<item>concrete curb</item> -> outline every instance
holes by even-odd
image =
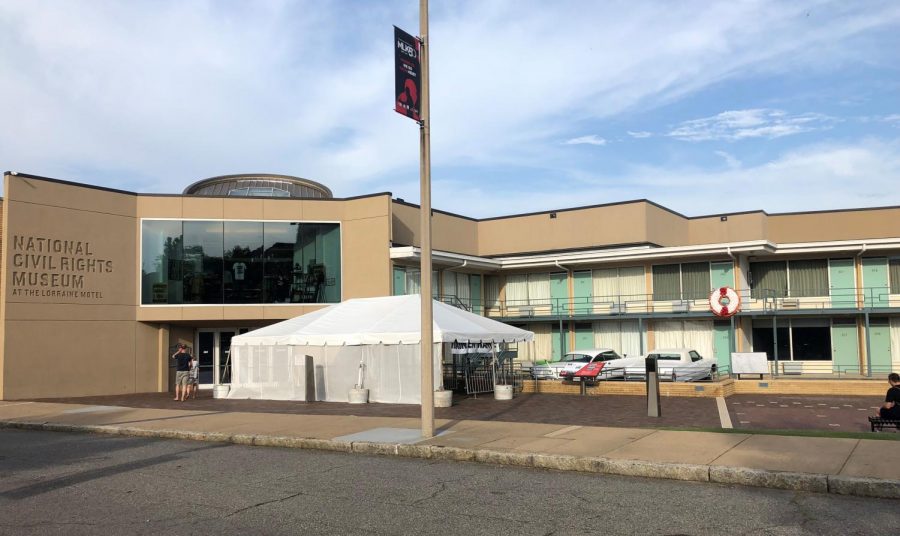
[[[321,450],[359,454],[469,462],[556,470],[715,483],[789,490],[894,499],[900,499],[900,481],[893,480],[806,473],[774,471],[737,467],[641,461],[565,455],[541,454],[444,446],[369,442],[346,442],[324,439],[244,434],[237,434],[97,425],[81,425],[28,421],[0,421],[0,428],[78,433],[85,433],[229,443],[244,445]]]

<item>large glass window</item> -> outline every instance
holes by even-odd
[[[142,225],[142,304],[327,303],[335,303],[341,300],[341,269],[340,228],[339,224],[287,222],[145,220]]]
[[[184,221],[183,229],[184,272],[183,276],[184,292],[184,303],[195,304],[223,303],[223,221]]]
[[[692,300],[705,299],[709,297],[711,291],[710,274],[710,266],[708,262],[703,262],[699,263],[686,263],[681,265],[683,290],[683,298]]]
[[[263,276],[264,268],[263,257],[264,243],[262,222],[226,221],[224,225],[224,303],[262,303]]]
[[[157,220],[159,221],[143,221],[142,226],[142,284],[142,304],[159,304],[182,303],[183,288],[182,283],[182,221]]]
[[[890,294],[900,294],[900,258],[893,258],[889,260]]]

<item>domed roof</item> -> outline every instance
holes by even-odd
[[[270,197],[320,198],[329,199],[334,196],[329,188],[315,181],[297,177],[285,175],[261,173],[251,173],[219,176],[201,180],[190,185],[184,191],[184,195],[209,196]]]

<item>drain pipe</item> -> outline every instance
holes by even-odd
[[[857,283],[863,291],[862,304],[864,310],[865,336],[866,366],[866,373],[867,377],[872,377],[871,360],[870,323],[869,311],[868,308],[874,306],[874,295],[867,305],[866,301],[865,288],[861,285],[865,282],[862,279],[862,270],[857,271],[858,277]],[[862,266],[862,256],[865,252],[868,245],[864,243],[856,256],[860,261],[860,269]]]

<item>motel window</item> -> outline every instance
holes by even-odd
[[[211,221],[143,220],[142,225],[142,304],[334,303],[339,302],[341,297],[340,225],[336,224],[289,222]]]
[[[893,258],[889,260],[890,294],[900,294],[900,258]]]
[[[652,267],[653,286],[653,299],[657,301],[670,301],[682,299],[691,300],[704,299],[708,297],[711,289],[710,274],[710,264],[706,262],[693,263],[662,265],[656,265]]]
[[[761,299],[771,297],[787,297],[787,273],[786,262],[782,261],[775,261],[773,262],[762,262],[750,263],[751,285],[751,297],[754,299]]]
[[[652,267],[653,293],[653,299],[657,301],[668,301],[680,299],[680,272],[678,263],[669,265],[656,265]]]
[[[779,361],[828,361],[832,360],[831,341],[831,327],[828,319],[810,318],[801,318],[797,319],[784,319],[777,324],[778,352]],[[774,360],[774,338],[771,320],[754,320],[752,325],[753,347],[753,352],[765,352],[769,360]]]
[[[789,296],[796,297],[828,296],[828,288],[828,261],[824,259],[820,260],[793,260],[788,263],[789,279]]]
[[[771,321],[760,321],[754,320],[752,326],[752,348],[754,352],[765,352],[769,361],[774,360],[775,339],[777,335],[778,356],[779,360],[790,360],[790,331],[785,322],[779,324],[774,332]]]

